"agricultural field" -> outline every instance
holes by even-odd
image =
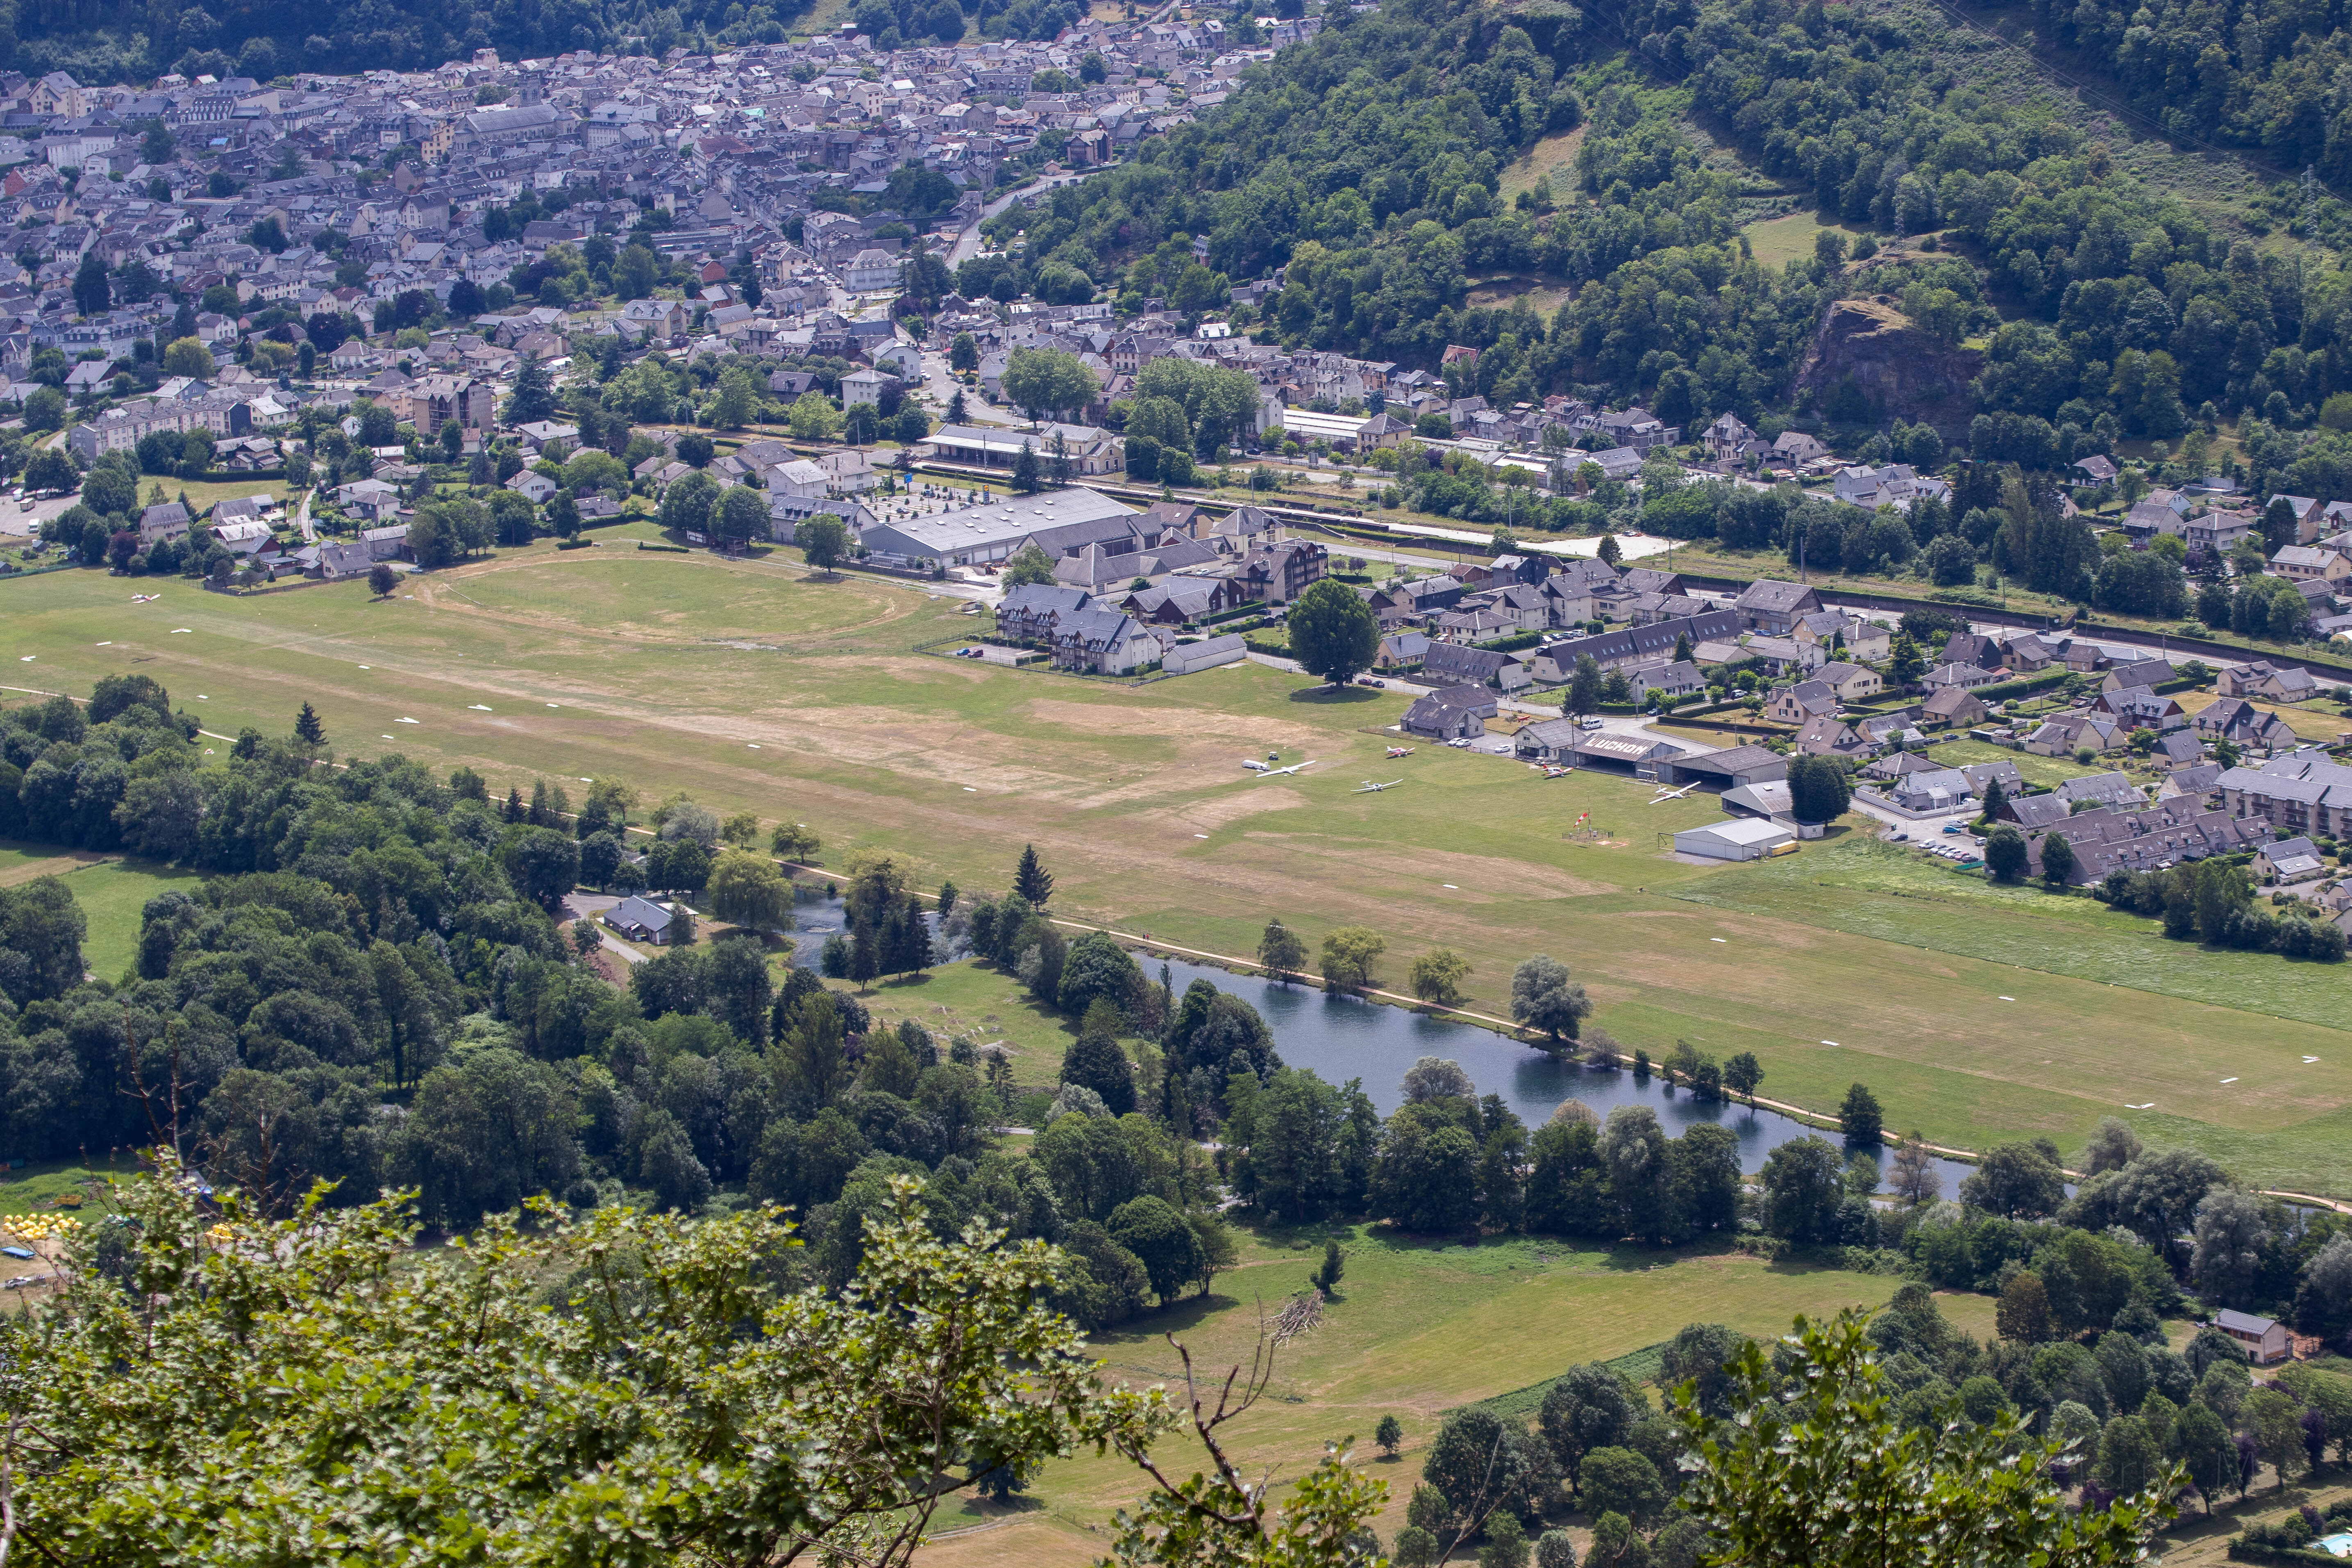
[[[960,600],[856,575],[814,580],[787,550],[747,561],[635,551],[609,531],[600,549],[559,552],[548,544],[406,581],[385,601],[354,583],[236,599],[166,582],[157,603],[134,606],[122,579],[67,572],[13,584],[0,654],[16,658],[18,689],[81,691],[115,670],[153,675],[221,741],[247,725],[282,734],[303,700],[316,705],[338,754],[409,753],[440,772],[471,765],[497,788],[617,775],[650,803],[680,789],[716,809],[811,824],[832,867],[862,844],[898,849],[969,892],[1002,891],[1024,843],[1055,872],[1057,915],[1213,953],[1248,954],[1269,916],[1288,921],[1314,946],[1336,925],[1370,925],[1390,943],[1377,979],[1398,987],[1416,954],[1444,945],[1469,956],[1468,1006],[1507,1012],[1511,967],[1537,951],[1568,962],[1618,1040],[1661,1055],[1685,1037],[1714,1055],[1757,1051],[1770,1097],[1826,1110],[1862,1078],[1886,1101],[1889,1122],[1964,1148],[2042,1132],[2075,1148],[2101,1116],[2154,1099],[2131,1118],[2158,1141],[2199,1143],[2264,1182],[2352,1194],[2337,1150],[2352,1103],[2352,1063],[2337,1047],[2339,972],[2162,942],[2153,924],[2031,889],[1990,889],[1847,833],[1772,865],[1719,869],[1670,859],[1667,836],[1717,814],[1706,796],[1652,805],[1647,787],[1589,771],[1550,781],[1508,760],[1424,746],[1393,763],[1382,758],[1403,697],[1362,687],[1334,692],[1255,662],[1138,686],[1012,671],[909,651],[975,628]],[[150,879],[113,867],[92,872],[94,969],[119,974]],[[1046,1021],[999,1015],[942,976],[910,1008],[949,1007],[986,1037],[1052,1049]],[[1254,780],[1238,764],[1269,751],[1316,765],[1282,780]],[[1370,777],[1405,783],[1379,795],[1355,793]],[[1586,812],[1600,839],[1567,837]]]

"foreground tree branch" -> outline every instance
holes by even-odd
[[[77,1562],[246,1564],[332,1557],[420,1566],[451,1560],[766,1564],[817,1558],[883,1568],[908,1561],[942,1496],[999,1466],[1025,1476],[1083,1442],[1141,1452],[1175,1417],[1159,1391],[1106,1391],[1074,1325],[1037,1304],[1060,1265],[1055,1250],[975,1227],[942,1242],[920,1220],[915,1183],[898,1183],[894,1215],[870,1219],[860,1273],[838,1297],[775,1287],[797,1238],[773,1209],[695,1221],[609,1209],[574,1226],[551,1204],[538,1206],[528,1232],[509,1215],[443,1250],[420,1251],[403,1200],[332,1211],[316,1189],[282,1222],[234,1196],[217,1213],[197,1201],[167,1148],[121,1195],[136,1240],[128,1271],[74,1270],[56,1303],[0,1331],[0,1360],[44,1371],[19,1380],[0,1474],[0,1542],[68,1542]],[[49,1435],[40,1451],[18,1440],[27,1428]]]

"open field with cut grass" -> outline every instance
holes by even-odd
[[[265,494],[283,501],[292,493],[283,479],[248,477],[197,481],[142,477],[140,488],[143,499],[153,486],[160,485],[168,499],[177,500],[184,494],[193,512],[198,513],[224,500]]]
[[[0,1216],[16,1216],[55,1211],[58,1198],[78,1193],[84,1197],[80,1208],[70,1211],[85,1217],[110,1210],[105,1182],[110,1173],[102,1168],[93,1168],[79,1161],[41,1162],[0,1172]],[[127,1166],[113,1174],[126,1177],[135,1173],[135,1166]],[[6,1271],[16,1271],[12,1259]]]
[[[118,979],[136,963],[142,910],[147,901],[175,884],[193,892],[202,879],[195,873],[144,861],[119,859],[71,872],[64,880],[87,917],[89,927],[83,946],[84,962],[89,972],[110,981]]]
[[[878,1025],[887,1026],[910,1017],[932,1034],[942,1046],[958,1036],[969,1037],[977,1044],[1004,1046],[1019,1084],[1049,1086],[1055,1081],[1064,1055],[1076,1035],[1073,1020],[1036,1004],[1010,975],[967,962],[935,968],[922,976],[881,982],[859,995]]]
[[[1541,138],[1499,172],[1499,195],[1507,202],[1514,201],[1520,193],[1532,190],[1540,180],[1551,180],[1559,205],[1566,205],[1573,199],[1576,178],[1575,161],[1587,128],[1580,126]]]
[[[1316,944],[1337,925],[1369,924],[1389,942],[1378,980],[1401,986],[1414,956],[1442,945],[1469,956],[1468,1006],[1506,1013],[1512,966],[1538,951],[1570,963],[1613,1036],[1660,1056],[1682,1037],[1716,1055],[1755,1049],[1773,1097],[1827,1110],[1861,1077],[1886,1101],[1889,1123],[1968,1148],[2037,1132],[2075,1148],[2101,1116],[2154,1098],[2143,1131],[2213,1149],[2251,1177],[2352,1195],[2338,1150],[2352,1108],[2352,1060],[2336,1026],[2346,973],[2162,942],[2150,923],[2027,889],[1991,889],[1843,837],[1770,865],[1720,869],[1668,859],[1663,837],[1718,815],[1706,795],[1653,805],[1647,786],[1589,771],[1550,781],[1508,760],[1427,746],[1394,763],[1381,756],[1404,698],[1361,687],[1335,693],[1255,663],[1126,688],[910,654],[911,646],[972,629],[960,602],[867,577],[809,580],[789,550],[742,562],[614,548],[562,552],[545,545],[404,582],[399,596],[377,602],[358,584],[235,599],[165,582],[159,602],[133,606],[122,580],[78,571],[0,586],[0,658],[24,687],[79,693],[117,670],[152,675],[214,734],[285,733],[303,700],[315,704],[339,755],[407,752],[439,773],[471,765],[500,793],[534,777],[626,779],[648,803],[680,789],[717,809],[811,824],[831,867],[861,844],[911,855],[926,887],[950,876],[969,894],[1003,890],[1024,845],[1034,843],[1056,877],[1055,913],[1215,953],[1248,954],[1273,915]],[[93,969],[119,974],[152,878],[112,868],[90,872]],[[1057,1050],[1060,1025],[1004,1011],[961,1020],[1021,1052]],[[909,1011],[976,1005],[945,975],[904,990]],[[1278,781],[1250,778],[1238,763],[1273,750],[1316,766]],[[1564,837],[1588,810],[1604,842]],[[1354,793],[1370,777],[1406,781],[1384,795]]]
[[[2011,762],[2028,784],[2051,789],[2066,781],[2112,770],[2129,758],[2105,758],[2088,766],[2077,763],[2071,756],[2045,757],[2028,752],[2012,751],[2005,746],[1964,739],[1932,747],[1929,754],[1938,765],[1967,766],[1993,762]]]
[[[1237,1458],[1252,1474],[1273,1465],[1277,1483],[1294,1479],[1319,1460],[1325,1441],[1353,1436],[1372,1474],[1390,1482],[1389,1505],[1374,1525],[1384,1541],[1393,1538],[1443,1412],[1551,1379],[1578,1363],[1611,1359],[1664,1341],[1688,1321],[1718,1321],[1756,1336],[1787,1332],[1792,1316],[1885,1302],[1899,1280],[1832,1269],[1770,1264],[1745,1255],[1582,1249],[1577,1244],[1515,1237],[1467,1247],[1395,1240],[1360,1227],[1332,1227],[1346,1250],[1346,1271],[1320,1327],[1283,1349],[1268,1397],[1235,1426]],[[1160,1335],[1171,1332],[1192,1351],[1197,1369],[1217,1375],[1252,1352],[1262,1301],[1269,1317],[1313,1272],[1327,1233],[1314,1228],[1245,1236],[1241,1267],[1222,1276],[1206,1300],[1188,1300],[1092,1341],[1112,1376],[1149,1384],[1181,1376],[1181,1363]],[[970,1501],[938,1521],[940,1531],[1010,1517],[1014,1523],[936,1543],[921,1555],[927,1568],[1090,1563],[1105,1552],[1110,1515],[1139,1492],[1139,1474],[1120,1460],[1086,1457],[1051,1466],[1023,1506],[1009,1511]],[[1370,1435],[1384,1414],[1397,1415],[1407,1435],[1398,1458],[1380,1458]],[[1183,1475],[1203,1461],[1196,1447],[1171,1436],[1160,1451]]]
[[[1741,231],[1748,239],[1757,263],[1765,267],[1780,268],[1794,259],[1814,256],[1817,236],[1825,227],[1833,227],[1843,237],[1849,248],[1863,231],[1846,225],[1824,226],[1812,212],[1807,211],[1748,224]]]
[[[174,884],[192,887],[201,879],[195,873],[152,862],[11,840],[0,840],[0,887],[12,887],[46,876],[60,876],[85,914],[88,927],[82,951],[87,970],[105,980],[114,981],[135,962],[142,910],[147,900]]]
[[[1842,1075],[1866,1079],[1883,1097],[1932,1077],[1942,1086],[1927,1092],[1946,1115],[1976,1121],[1979,1131],[1960,1142],[1980,1148],[2012,1117],[2032,1114],[2015,1100],[2011,1085],[2030,1079],[2055,1095],[2105,1100],[2103,1113],[2153,1100],[2155,1109],[2124,1116],[2154,1141],[2200,1146],[2249,1179],[2291,1184],[2297,1172],[2326,1173],[2347,1129],[2352,1068],[2342,1049],[2343,968],[2166,941],[2154,921],[2113,910],[2084,896],[2054,896],[2033,885],[2001,887],[1894,846],[1853,837],[1780,861],[1717,873],[1681,890],[1691,901],[1815,925],[1877,943],[1912,943],[1924,951],[1895,970],[1904,980],[1969,959],[2016,977],[1959,1027],[1937,1028],[1927,1019],[1913,1035],[1879,1039],[1842,1034],[1832,1066],[1825,1040],[1811,1071],[1826,1075],[1808,1103]],[[1783,1068],[1782,1089],[1798,1089],[1810,1077],[1801,1047]],[[2053,984],[2063,975],[2093,988],[2087,994]],[[2116,1050],[2118,1033],[2137,1041],[2138,1049]]]
[[[2280,716],[2299,739],[2330,745],[2352,729],[2352,718],[2346,717],[2340,705],[2324,700],[2309,705],[2296,705],[2249,699],[2252,707]],[[2211,691],[2186,691],[2176,694],[2175,699],[2191,717],[2220,698]]]

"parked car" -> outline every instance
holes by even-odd
[[[1589,715],[1582,718],[1580,722],[1580,728],[1586,731],[1596,731],[1603,728],[1603,721],[1597,715]]]

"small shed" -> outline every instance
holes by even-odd
[[[1728,818],[1675,833],[1675,846],[1677,852],[1726,860],[1749,860],[1760,858],[1797,841],[1795,829],[1767,818],[1748,817]]]
[[[1246,656],[1246,645],[1240,634],[1226,634],[1194,643],[1171,647],[1161,656],[1162,669],[1171,674],[1187,674],[1242,660]]]

